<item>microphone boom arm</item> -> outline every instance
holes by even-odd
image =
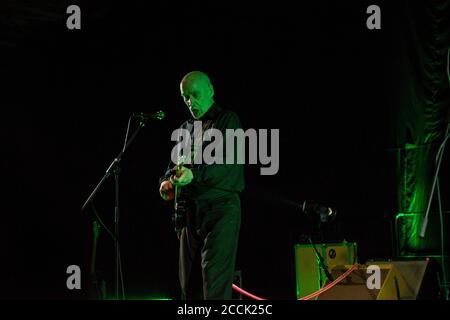
[[[111,174],[117,167],[125,151],[131,143],[135,138],[140,130],[144,125],[144,124],[142,121],[131,137],[124,148],[112,162],[106,171],[105,175],[102,178],[88,198],[83,205],[81,210],[84,211],[89,204],[93,199],[98,190],[103,184],[104,182]]]

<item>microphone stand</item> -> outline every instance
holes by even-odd
[[[113,235],[115,246],[115,297],[117,301],[119,298],[119,277],[121,273],[120,249],[119,244],[119,216],[120,212],[119,207],[119,179],[120,169],[119,164],[125,152],[128,147],[133,141],[139,132],[145,125],[145,121],[148,118],[141,118],[139,125],[122,150],[112,162],[108,168],[105,174],[87,199],[82,207],[81,211],[84,211],[88,205],[93,203],[93,199],[96,194],[107,178],[113,173],[115,178],[115,206],[114,221],[115,225],[114,236]],[[98,233],[94,235],[95,243],[98,236]],[[121,285],[123,291],[123,282]],[[94,253],[96,251],[94,247]]]

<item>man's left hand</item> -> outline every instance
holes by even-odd
[[[172,183],[174,185],[182,187],[192,182],[193,178],[193,175],[192,170],[183,166],[182,166],[179,171],[179,175],[178,176],[172,175],[170,179],[170,180]]]

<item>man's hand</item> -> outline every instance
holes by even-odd
[[[159,191],[161,196],[165,201],[172,200],[174,196],[174,189],[173,185],[170,181],[166,180],[161,183]]]
[[[183,166],[179,169],[179,175],[177,176],[173,175],[170,177],[170,181],[173,185],[182,187],[192,182],[193,178],[193,174],[191,170],[190,169]]]

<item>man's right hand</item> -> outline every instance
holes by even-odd
[[[174,188],[171,182],[167,180],[166,180],[161,183],[159,191],[161,196],[165,201],[172,200],[174,196]]]

